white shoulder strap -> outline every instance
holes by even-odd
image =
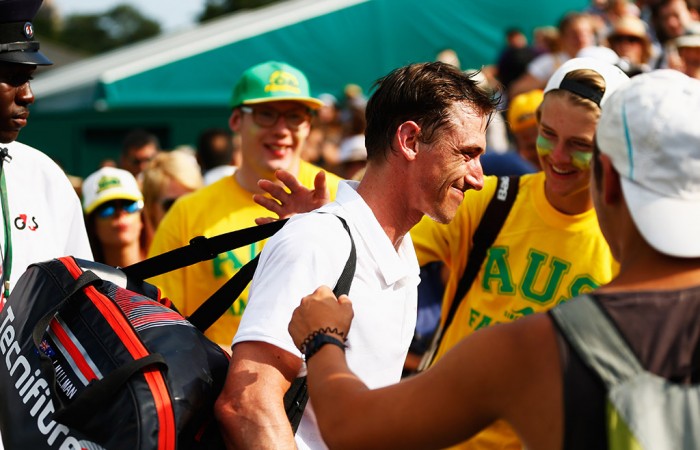
[[[551,315],[565,338],[587,365],[597,373],[609,389],[622,382],[644,371],[637,358],[617,330],[615,326],[593,298],[587,295],[583,295],[574,298],[550,311]]]

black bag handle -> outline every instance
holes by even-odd
[[[217,320],[222,316],[240,295],[251,280],[257,267],[259,260],[259,254],[240,268],[237,273],[200,305],[187,319],[193,325],[202,332],[206,331]]]
[[[203,332],[219,319],[240,295],[253,277],[259,261],[259,254],[253,259],[240,268],[238,272],[220,288],[215,292],[187,318],[190,323]],[[343,218],[336,216],[340,220],[351,239],[351,253],[335,288],[334,292],[337,296],[348,293],[354,276],[356,260],[356,251],[348,225]]]
[[[285,411],[292,427],[293,432],[296,433],[304,412],[308,399],[307,376],[296,378],[284,396]],[[350,253],[343,270],[333,291],[336,297],[348,294],[353,280],[356,267],[356,247],[351,233],[346,221],[341,216],[337,216],[350,237],[351,247]]]
[[[168,368],[166,362],[162,355],[156,353],[129,362],[112,371],[100,380],[94,380],[67,405],[57,394],[55,369],[50,359],[40,348],[43,337],[55,315],[76,301],[82,300],[77,294],[82,292],[84,288],[102,281],[97,275],[90,271],[85,271],[73,282],[71,287],[59,303],[50,310],[37,322],[32,331],[32,340],[39,355],[42,368],[48,380],[49,387],[55,406],[54,419],[66,425],[76,428],[89,418],[103,405],[111,400],[114,394],[136,373],[141,371],[146,367],[158,364]]]
[[[203,261],[212,259],[221,253],[253,243],[269,237],[281,229],[288,219],[284,219],[266,224],[242,229],[207,238],[203,236],[198,236],[190,240],[190,244],[144,260],[120,269],[129,277],[142,280],[188,266]],[[237,273],[215,292],[187,318],[199,331],[205,332],[218,318],[222,316],[238,297],[251,280],[258,263],[258,255],[242,267]]]
[[[271,236],[284,226],[288,219],[284,219],[262,225],[255,226],[234,231],[208,238],[203,236],[198,236],[192,239],[188,245],[152,257],[120,269],[128,276],[143,280],[197,263],[215,258],[218,254],[256,242]]]
[[[511,210],[517,196],[519,188],[519,176],[505,176],[499,177],[495,191],[473,236],[473,246],[469,254],[466,267],[459,282],[444,324],[438,328],[434,336],[429,349],[421,360],[419,371],[424,370],[432,364],[445,332],[451,324],[458,308],[474,281],[485,259],[488,250],[493,244]]]

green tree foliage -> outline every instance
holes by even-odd
[[[43,38],[47,38],[51,40],[55,40],[56,32],[56,21],[52,14],[53,10],[45,7],[42,5],[32,21],[36,32]]]
[[[206,0],[204,9],[199,18],[199,22],[201,23],[220,16],[226,14],[247,9],[253,9],[270,4],[279,2],[281,0]]]
[[[130,5],[122,4],[115,7],[102,14],[84,14],[71,15],[66,18],[59,32],[54,32],[55,40],[73,49],[90,54],[95,54],[103,52],[158,35],[162,31],[159,23],[142,15],[139,11]]]

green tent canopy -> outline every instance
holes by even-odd
[[[456,52],[463,68],[477,68],[494,63],[505,42],[505,31],[515,25],[528,33],[539,26],[556,24],[564,13],[587,7],[587,0],[537,0],[533,2],[478,0],[291,0],[260,9],[233,14],[182,32],[162,36],[38,75],[32,84],[38,101],[33,107],[29,126],[21,135],[21,140],[40,149],[59,160],[69,172],[84,175],[96,169],[102,159],[117,157],[122,137],[132,128],[146,128],[160,135],[164,149],[194,143],[199,132],[210,126],[227,127],[231,86],[248,66],[269,60],[285,61],[305,71],[315,95],[327,92],[339,96],[347,83],[359,84],[367,93],[374,81],[394,68],[410,63],[434,60],[439,51],[450,47]]]

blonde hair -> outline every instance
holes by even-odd
[[[203,186],[203,181],[200,169],[194,157],[190,153],[180,150],[174,150],[169,152],[161,152],[155,156],[147,168],[142,174],[142,191],[144,199],[145,209],[147,211],[151,209],[153,204],[157,203],[160,199],[160,195],[166,188],[170,180],[174,180],[189,189],[195,190]]]
[[[542,102],[537,111],[537,120],[540,121],[541,112],[542,106],[549,96],[556,97],[567,98],[573,104],[577,106],[582,106],[590,110],[596,116],[596,120],[600,117],[601,111],[599,106],[593,101],[576,94],[565,89],[556,89],[546,93]],[[604,93],[606,88],[605,81],[603,77],[592,69],[576,69],[566,74],[562,80],[570,80],[586,86]]]

